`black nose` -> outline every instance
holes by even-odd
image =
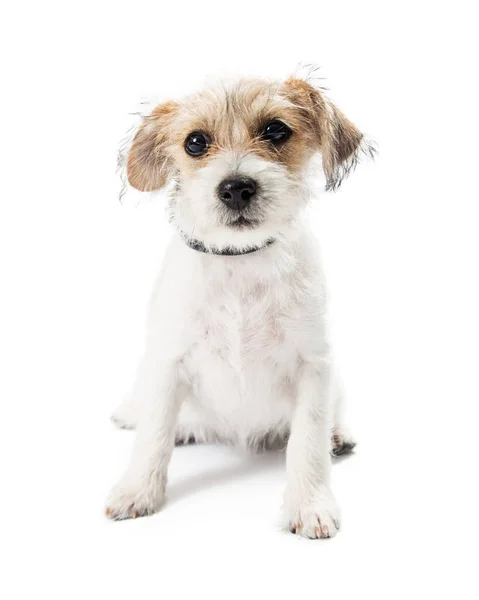
[[[240,210],[246,207],[256,192],[256,184],[254,180],[248,177],[242,177],[238,178],[225,179],[218,187],[218,195],[221,201],[230,208],[236,210]]]

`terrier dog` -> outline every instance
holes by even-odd
[[[282,440],[287,444],[286,462],[287,482],[283,504],[285,525],[291,531],[309,538],[332,538],[339,528],[339,512],[330,487],[331,452],[337,454],[351,450],[355,444],[342,424],[340,395],[333,370],[325,328],[325,293],[321,270],[313,238],[300,216],[308,200],[307,167],[314,154],[321,152],[327,190],[335,190],[356,165],[362,153],[373,153],[360,132],[326,97],[323,90],[302,79],[292,77],[282,83],[248,79],[207,89],[180,102],[168,101],[156,107],[141,123],[125,159],[129,185],[144,192],[160,189],[171,180],[175,183],[169,204],[170,219],[176,231],[168,249],[150,307],[145,351],[131,395],[112,417],[120,427],[137,429],[131,463],[107,499],[106,516],[117,520],[153,514],[164,502],[168,465],[175,443],[227,442],[251,446],[266,446]]]

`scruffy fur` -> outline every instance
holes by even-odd
[[[231,85],[217,85],[180,102],[170,101],[160,105],[145,117],[125,157],[129,185],[143,191],[157,190],[173,179],[175,183],[168,210],[177,232],[170,243],[151,303],[145,352],[132,393],[112,418],[121,427],[138,429],[133,454],[125,474],[108,496],[106,514],[113,520],[152,514],[163,504],[169,460],[175,443],[218,441],[256,447],[287,441],[287,485],[283,503],[285,524],[291,531],[310,538],[332,537],[339,528],[339,512],[330,487],[330,453],[348,451],[355,445],[342,424],[340,395],[331,362],[325,327],[325,291],[314,241],[301,219],[301,213],[308,200],[305,172],[312,156],[320,151],[328,189],[336,189],[355,165],[361,152],[370,151],[356,127],[319,90],[303,79],[290,78],[283,83],[243,79]],[[258,185],[254,200],[241,211],[242,220],[217,198],[217,185],[229,176],[250,176]],[[266,122],[281,119],[293,132],[283,145],[272,145],[260,136]],[[192,131],[206,132],[212,140],[206,155],[195,158],[185,152],[184,141]],[[205,249],[260,250],[237,256],[222,256],[189,248],[188,239],[200,240]]]

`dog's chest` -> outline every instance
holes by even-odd
[[[272,286],[266,284],[258,283],[238,288],[233,280],[230,286],[226,284],[210,291],[206,302],[200,311],[198,324],[203,338],[199,343],[210,353],[217,356],[239,374],[256,364],[288,365],[297,360],[297,351],[293,343],[294,334],[298,326],[293,320],[294,308],[292,300],[281,302]]]
[[[300,356],[297,342],[300,325],[294,316],[297,308],[292,298],[278,297],[277,291],[271,285],[259,283],[248,285],[233,280],[211,286],[195,317],[196,341],[184,363],[189,375],[193,396],[199,404],[209,409],[233,426],[246,430],[266,430],[289,419],[295,387],[295,376]]]

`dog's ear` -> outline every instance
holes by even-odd
[[[326,190],[336,190],[343,180],[355,167],[362,151],[371,155],[375,152],[373,147],[363,141],[363,135],[345,116],[339,109],[335,106],[317,89],[304,80],[291,77],[285,83],[286,92],[288,97],[299,110],[306,128],[312,131],[318,147],[322,155],[323,167],[326,177]]]
[[[128,180],[131,186],[141,191],[151,191],[156,190],[164,186],[171,176],[173,169],[173,161],[169,151],[170,139],[169,129],[178,109],[176,103],[170,101],[156,107],[149,116],[147,116],[134,138],[127,160],[127,172]]]

